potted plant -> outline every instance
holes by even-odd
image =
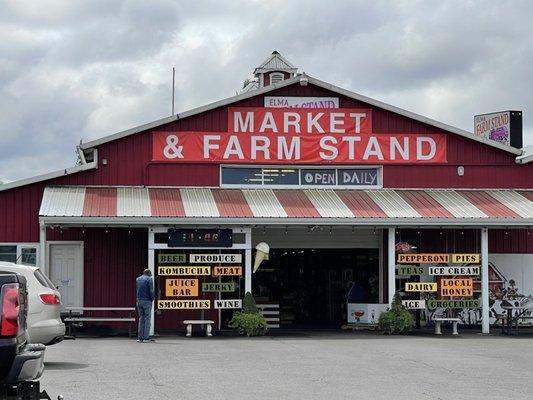
[[[415,324],[413,316],[402,304],[400,293],[396,292],[390,309],[379,316],[378,326],[380,330],[387,334],[400,334],[410,332],[413,328]]]
[[[267,331],[267,323],[263,315],[259,313],[254,299],[251,293],[247,292],[244,297],[242,310],[235,312],[229,324],[229,326],[236,329],[241,335],[252,336],[258,336],[265,335]]]

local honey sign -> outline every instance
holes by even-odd
[[[460,278],[458,279],[440,279],[440,296],[445,297],[472,297],[473,293],[473,278]]]

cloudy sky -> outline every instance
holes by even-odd
[[[473,114],[509,109],[524,110],[525,145],[533,144],[533,16],[533,1],[317,1],[293,2],[273,0],[263,1],[155,1],[113,1],[109,0],[73,1],[4,1],[0,2],[0,179],[14,180],[74,165],[76,144],[170,115],[171,71],[173,65],[177,70],[176,110],[181,111],[234,95],[250,72],[275,49],[304,71],[314,77],[467,130],[472,130]]]

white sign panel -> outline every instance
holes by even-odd
[[[509,111],[478,115],[474,116],[474,133],[479,136],[505,144],[510,146],[511,119]]]
[[[425,309],[426,307],[426,301],[424,300],[402,300],[402,304],[405,308],[410,309]]]
[[[428,271],[429,275],[480,275],[480,266],[465,266],[461,267],[449,266],[432,266],[428,267]]]
[[[357,303],[347,303],[348,323],[378,324],[379,315],[383,312],[387,310],[389,304],[379,304]]]
[[[339,108],[339,99],[334,97],[298,97],[276,96],[264,96],[264,106],[270,108]]]
[[[190,263],[199,263],[203,264],[210,263],[220,263],[233,264],[233,263],[237,264],[242,262],[242,254],[190,254]]]
[[[226,299],[222,300],[214,300],[214,308],[217,309],[241,309],[242,307],[242,300],[240,299]]]

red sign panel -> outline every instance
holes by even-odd
[[[340,164],[441,163],[446,162],[446,136],[442,134],[372,134],[371,110],[363,109],[281,109],[256,108],[228,108],[228,132],[155,132],[153,136],[153,161],[275,164],[282,163],[309,164]]]

